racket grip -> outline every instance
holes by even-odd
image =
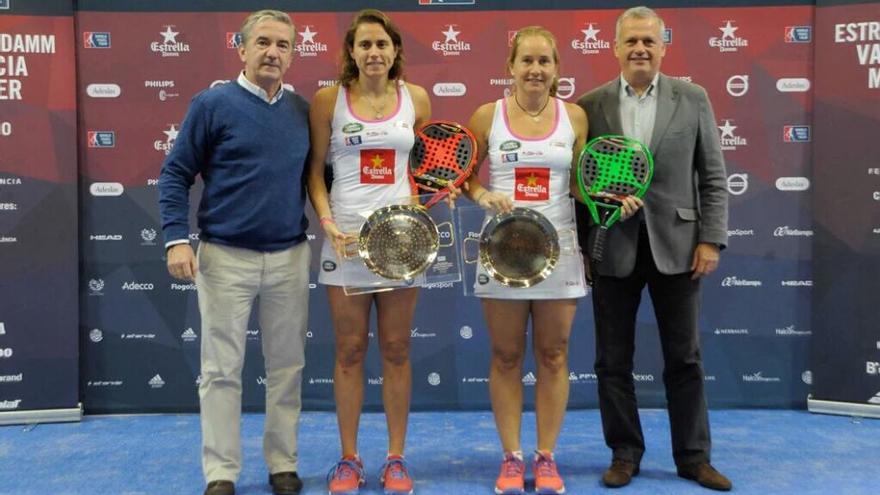
[[[604,252],[605,240],[607,232],[607,227],[601,226],[598,231],[596,236],[594,240],[593,247],[591,255],[591,259],[596,263],[602,262]]]
[[[428,209],[443,199],[449,194],[449,190],[445,189],[433,195],[425,205],[425,208]]]

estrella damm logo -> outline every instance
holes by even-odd
[[[543,167],[524,167],[515,169],[515,184],[514,199],[521,201],[540,201],[549,199],[550,172],[549,168]]]
[[[391,149],[366,149],[360,151],[361,184],[393,184],[395,181],[395,150]]]

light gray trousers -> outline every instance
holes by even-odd
[[[255,298],[259,296],[258,315],[266,374],[266,409],[263,450],[270,473],[297,471],[297,431],[301,406],[301,385],[308,314],[310,247],[306,241],[286,250],[267,253],[204,242],[198,248],[198,272],[196,280],[202,325],[200,403],[202,435],[202,464],[206,481],[223,480],[237,481],[242,465],[240,430],[242,381],[241,377],[246,345],[246,331]]]

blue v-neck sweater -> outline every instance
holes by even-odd
[[[285,249],[304,240],[308,222],[304,214],[306,193],[304,174],[309,147],[308,103],[300,96],[288,91],[272,106],[236,83],[232,82],[203,91],[194,97],[171,152],[163,164],[159,181],[161,220],[166,242],[189,238],[189,191],[197,175],[201,175],[204,185],[197,216],[201,240],[266,252]]]

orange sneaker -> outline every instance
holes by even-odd
[[[563,481],[558,472],[557,465],[554,459],[552,452],[544,451],[536,451],[533,466],[533,470],[535,481],[535,491],[536,495],[559,495],[565,493],[565,489]]]
[[[327,478],[329,495],[357,495],[360,487],[365,484],[364,470],[362,462],[359,456],[343,456],[328,473]]]
[[[495,493],[499,495],[524,495],[525,491],[524,482],[525,468],[525,464],[521,457],[509,452],[505,454],[501,467],[499,475],[495,483]]]
[[[398,455],[389,455],[381,470],[379,480],[384,490],[384,495],[411,495],[413,492],[413,481],[408,472],[406,462],[402,456]]]

